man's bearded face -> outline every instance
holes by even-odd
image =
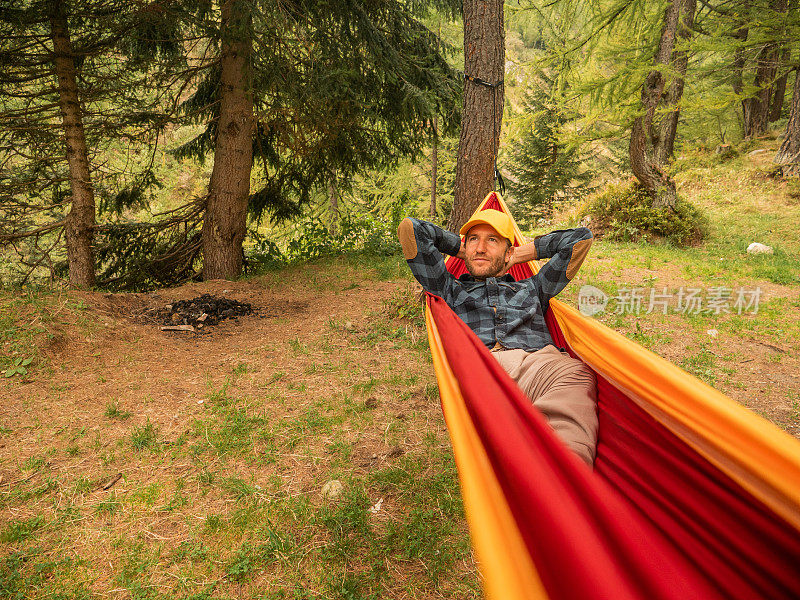
[[[465,236],[465,262],[467,270],[475,279],[482,280],[491,277],[496,277],[504,273],[507,268],[513,254],[513,247],[509,246],[508,240],[500,235],[494,228],[486,224],[478,224],[471,228]]]

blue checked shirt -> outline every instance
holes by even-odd
[[[592,232],[586,228],[554,231],[533,239],[538,259],[549,259],[533,277],[517,282],[510,275],[478,281],[467,273],[457,279],[447,271],[442,254],[457,255],[461,246],[461,237],[428,222],[408,218],[401,225],[399,231],[404,253],[413,274],[426,291],[441,297],[474,332],[488,348],[521,349],[532,352],[553,343],[544,318],[550,299],[556,296],[572,278],[583,260],[592,242]]]

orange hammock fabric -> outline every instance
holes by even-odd
[[[487,596],[496,599],[546,598],[671,599],[702,598],[800,598],[800,442],[665,360],[557,300],[552,300],[546,318],[555,343],[590,366],[597,376],[600,431],[594,472],[569,452],[480,341],[440,298],[428,295],[426,315],[429,339],[443,407],[459,472],[466,513]],[[478,209],[509,210],[499,195],[492,192]],[[537,265],[516,265],[511,274],[518,279],[531,276]],[[447,268],[457,276],[465,270],[462,260],[450,259]],[[517,246],[523,238],[517,228]]]

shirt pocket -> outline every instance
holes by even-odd
[[[456,313],[472,312],[478,309],[481,304],[487,304],[480,301],[484,294],[480,294],[481,290],[467,290],[462,287],[458,287],[453,293],[452,299],[450,303]]]
[[[502,295],[505,302],[509,307],[519,311],[527,311],[534,308],[537,301],[537,297],[533,289],[527,286],[512,285],[507,283],[501,284]]]

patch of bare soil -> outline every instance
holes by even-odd
[[[307,398],[329,391],[336,383],[303,374],[321,358],[311,350],[335,333],[332,323],[348,323],[353,332],[369,330],[369,313],[383,310],[383,303],[396,294],[398,283],[376,281],[351,288],[337,281],[323,291],[299,283],[274,287],[259,279],[239,282],[219,281],[196,283],[148,294],[113,294],[74,292],[74,297],[83,300],[88,308],[71,323],[63,324],[44,350],[52,359],[51,367],[20,386],[15,382],[2,382],[2,393],[15,401],[2,403],[0,417],[15,424],[15,428],[36,427],[46,415],[53,428],[73,426],[99,430],[109,422],[104,413],[110,401],[140,420],[150,419],[173,437],[185,428],[186,420],[204,409],[199,402],[212,390],[224,385],[236,367],[245,373],[235,381],[238,395],[263,395],[264,385],[275,373],[304,384]],[[167,307],[185,306],[194,299],[207,295],[252,307],[252,314],[207,325],[204,336],[182,331],[161,331],[161,319],[151,319],[152,315],[173,314]],[[367,350],[352,347],[346,331],[334,343],[342,360],[352,358],[353,377],[363,369],[369,370],[391,357],[378,342]],[[399,351],[405,360],[413,352]]]

